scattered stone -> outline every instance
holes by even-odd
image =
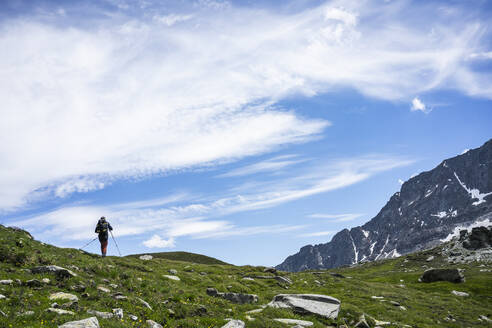
[[[169,269],[168,272],[172,275],[176,275],[178,273],[177,270],[173,269]]]
[[[180,278],[178,276],[172,275],[163,275],[163,277],[171,280],[180,281]]]
[[[33,287],[39,287],[43,286],[42,282],[36,279],[32,279],[27,281],[26,280],[25,285],[32,288]]]
[[[114,294],[113,293],[113,298],[117,300],[126,300],[129,298],[121,293],[122,292],[118,292]]]
[[[225,293],[219,292],[214,288],[207,288],[206,293],[210,296],[223,298],[237,304],[254,303],[258,302],[258,296],[254,294],[230,293],[232,292]]]
[[[242,279],[242,280],[253,281],[254,281],[254,278],[249,277],[245,277],[243,278]]]
[[[109,284],[110,287],[114,289],[117,289],[118,287],[118,285],[113,283]]]
[[[480,321],[484,321],[487,322],[492,323],[492,320],[488,318],[488,317],[484,315],[480,315],[479,319]]]
[[[453,290],[451,293],[457,296],[464,297],[468,297],[469,295],[469,294],[465,292],[461,292],[459,291]]]
[[[51,282],[50,279],[46,278],[44,278],[40,281],[44,284],[49,284]]]
[[[136,321],[138,320],[138,317],[134,315],[128,314],[130,315],[128,315],[131,320]]]
[[[91,309],[87,310],[87,313],[91,314],[104,319],[109,319],[114,317],[114,315],[113,313],[97,311],[95,310],[89,310]]]
[[[384,297],[382,296],[371,296],[372,299],[384,299]]]
[[[33,268],[31,270],[33,274],[44,273],[51,273],[55,274],[56,277],[60,279],[67,278],[71,278],[77,276],[75,273],[65,268],[54,265],[50,265],[46,266],[41,266]]]
[[[112,309],[112,311],[115,317],[117,317],[119,319],[123,319],[124,315],[123,314],[123,309],[119,308],[114,308],[116,309]]]
[[[276,269],[273,267],[268,267],[264,269],[263,272],[267,272],[270,273],[275,274],[277,273],[277,269]]]
[[[2,294],[0,294],[0,299],[6,299],[6,296]]]
[[[221,328],[243,328],[245,327],[245,323],[243,321],[239,320],[233,320],[231,319],[228,323],[222,326]]]
[[[147,323],[147,327],[150,328],[163,328],[163,326],[152,320],[147,320],[146,323]]]
[[[70,289],[75,291],[78,292],[84,292],[86,290],[86,286],[81,284],[76,284],[78,285],[74,285],[70,287]]]
[[[400,310],[405,311],[407,310],[406,307],[402,306],[399,306]]]
[[[377,326],[381,326],[390,325],[391,323],[392,322],[380,321],[376,319],[372,319],[374,320],[374,324]]]
[[[275,318],[277,319],[273,319],[273,320],[278,322],[287,324],[292,325],[297,325],[303,327],[308,327],[313,326],[313,322],[309,321],[301,320],[291,319]]]
[[[399,306],[402,305],[398,302],[394,301],[390,301],[390,305],[391,304],[395,306]]]
[[[429,256],[426,260],[428,262],[432,262],[430,261],[434,260],[435,257],[433,256]]]
[[[27,311],[23,312],[18,312],[17,311],[16,316],[30,316],[35,314],[35,312],[33,311]]]
[[[151,255],[141,255],[139,258],[139,259],[144,260],[146,261],[154,259],[153,258],[153,256]]]
[[[427,283],[439,281],[446,281],[456,283],[460,283],[465,281],[464,277],[458,269],[430,269],[425,271],[423,275],[421,276],[420,281]]]
[[[99,323],[96,317],[91,317],[89,318],[77,321],[67,322],[60,326],[57,327],[60,328],[100,328]]]
[[[74,301],[78,301],[78,297],[75,295],[67,293],[61,292],[56,292],[58,293],[51,294],[49,298],[51,300],[65,300]]]
[[[256,309],[245,312],[247,314],[252,314],[259,313],[263,311],[263,308],[258,308],[260,309]]]
[[[291,285],[292,283],[292,281],[288,278],[280,276],[276,276],[273,278],[281,283],[283,283]]]
[[[61,309],[57,308],[49,308],[45,311],[55,313],[61,315],[66,314],[71,315],[75,315],[75,313],[71,311]]]
[[[12,285],[13,281],[13,280],[8,279],[6,280],[0,280],[0,285]]]
[[[276,308],[291,308],[295,312],[302,314],[315,314],[327,318],[335,319],[338,315],[341,302],[337,299],[330,296],[313,294],[280,294],[275,296],[273,300],[267,305]]]
[[[110,293],[111,291],[111,290],[103,286],[98,286],[97,289],[98,290],[105,293]]]
[[[66,309],[78,309],[78,302],[76,301],[72,301],[65,303],[58,307],[60,307]]]
[[[151,310],[153,310],[151,306],[146,301],[142,299],[137,297],[136,299],[147,308]]]

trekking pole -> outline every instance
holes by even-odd
[[[121,253],[119,249],[118,244],[117,244],[113,234],[111,230],[110,231],[111,235],[116,246],[119,254],[121,258]]]
[[[79,248],[79,250],[81,250],[96,240],[98,237],[95,238],[83,246],[84,247]]]

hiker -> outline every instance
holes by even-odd
[[[106,256],[108,241],[108,228],[111,232],[113,229],[108,221],[107,223],[105,216],[102,216],[99,220],[96,227],[95,232],[99,234],[98,237],[101,244],[101,249],[102,257]]]

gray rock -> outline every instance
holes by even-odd
[[[291,285],[292,283],[292,281],[288,278],[280,276],[275,276],[274,279],[281,283],[283,283]]]
[[[148,328],[163,328],[163,326],[152,320],[147,320],[146,323]]]
[[[119,308],[114,308],[116,309],[112,309],[112,311],[115,317],[117,317],[119,319],[123,319],[124,315],[123,313],[123,309]]]
[[[146,301],[142,299],[137,297],[136,299],[143,305],[147,308],[151,310],[152,310],[152,308]]]
[[[309,321],[301,320],[291,319],[275,318],[277,319],[272,319],[278,322],[287,324],[292,325],[297,325],[301,327],[308,327],[313,326],[313,322]]]
[[[131,320],[133,321],[137,321],[138,319],[138,317],[134,315],[130,315],[132,314],[128,315]]]
[[[253,314],[262,312],[263,310],[263,308],[258,308],[260,309],[256,309],[245,312],[245,313],[249,314]]]
[[[65,268],[54,265],[50,265],[46,266],[39,266],[31,269],[31,270],[33,274],[44,273],[50,273],[54,274],[58,278],[71,278],[77,276],[75,273]]]
[[[313,294],[280,294],[275,296],[273,300],[267,305],[276,308],[290,308],[295,312],[302,314],[315,314],[327,318],[335,319],[338,315],[341,302],[337,299],[330,296]]]
[[[168,271],[171,275],[175,275],[179,272],[177,270],[173,269],[169,269]]]
[[[163,275],[163,277],[171,280],[180,281],[180,278],[178,276],[172,275]]]
[[[425,283],[429,283],[439,281],[446,281],[455,283],[459,283],[464,282],[464,277],[458,269],[430,269],[425,271],[423,275],[421,276],[420,280]]]
[[[91,309],[87,310],[87,313],[91,314],[104,319],[109,319],[114,317],[114,315],[113,313],[97,311],[95,310],[89,310]]]
[[[245,323],[243,321],[239,320],[231,320],[226,324],[221,327],[222,328],[243,328],[245,327]]]
[[[112,291],[108,288],[103,286],[98,286],[97,289],[98,290],[105,293],[109,293]]]
[[[434,260],[435,257],[433,256],[429,256],[426,260],[428,262],[432,262],[430,261]]]
[[[243,277],[242,280],[253,281],[254,281],[254,278],[248,277]]]
[[[67,293],[62,292],[58,292],[50,295],[49,299],[52,300],[65,300],[74,301],[78,301],[78,297],[75,295]]]
[[[11,285],[13,284],[13,280],[9,279],[5,280],[0,280],[0,285]]]
[[[492,323],[492,320],[488,318],[488,317],[484,315],[480,315],[479,318],[480,321],[484,321],[490,323]]]
[[[78,292],[84,292],[86,290],[86,286],[81,284],[76,284],[78,285],[74,285],[70,287],[70,289],[75,291]]]
[[[30,316],[35,314],[35,312],[33,311],[27,311],[23,312],[18,312],[17,311],[16,316],[22,317],[23,316]]]
[[[250,294],[234,293],[229,292],[225,293],[219,292],[214,288],[207,288],[206,292],[210,296],[216,297],[220,297],[237,304],[255,303],[258,302],[258,296],[254,294]]]
[[[275,274],[277,273],[277,269],[273,267],[268,267],[264,269],[263,272],[271,273]]]
[[[114,294],[113,293],[113,298],[117,300],[126,300],[129,298],[121,293],[122,292],[118,292]]]
[[[83,319],[83,320],[67,322],[60,326],[57,327],[60,328],[100,328],[99,323],[96,317],[89,317],[91,318]]]
[[[139,258],[139,259],[144,260],[146,261],[154,259],[153,258],[153,256],[151,255],[141,255]]]
[[[49,308],[45,311],[55,313],[61,315],[66,314],[71,315],[75,315],[75,313],[71,311],[61,309],[57,308]]]
[[[462,297],[468,297],[469,295],[468,293],[464,292],[457,291],[453,290],[451,293],[454,295]]]

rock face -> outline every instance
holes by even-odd
[[[280,270],[295,272],[310,269],[327,269],[369,261],[397,257],[401,255],[433,247],[457,234],[458,227],[466,227],[473,224],[492,221],[492,139],[481,147],[471,150],[461,155],[445,160],[435,168],[411,178],[402,185],[400,192],[396,192],[376,216],[364,225],[338,232],[329,243],[303,246],[298,253],[290,256],[276,268]],[[476,242],[470,248],[490,241],[490,235],[477,234]]]
[[[230,292],[226,293],[218,292],[217,289],[213,288],[207,288],[206,292],[210,296],[223,298],[237,304],[254,303],[258,302],[258,296],[253,294],[231,293]]]
[[[465,230],[460,231],[460,241],[462,241],[463,247],[470,250],[476,250],[492,246],[492,229],[482,226],[478,227],[472,228],[471,233],[469,233]]]
[[[425,271],[420,280],[423,282],[428,283],[440,281],[446,281],[455,283],[459,283],[464,282],[464,277],[458,269],[430,269]]]
[[[60,328],[100,328],[99,323],[96,317],[91,317],[89,318],[77,321],[68,322],[60,326],[57,327]]]
[[[54,265],[50,265],[46,266],[41,266],[31,269],[31,272],[35,274],[40,273],[50,273],[54,274],[58,278],[69,278],[77,276],[75,273],[65,268]]]
[[[291,308],[294,312],[302,314],[313,314],[328,318],[334,319],[337,318],[340,308],[341,302],[337,299],[326,295],[308,294],[280,294],[275,296],[273,300],[267,305],[276,308]]]

